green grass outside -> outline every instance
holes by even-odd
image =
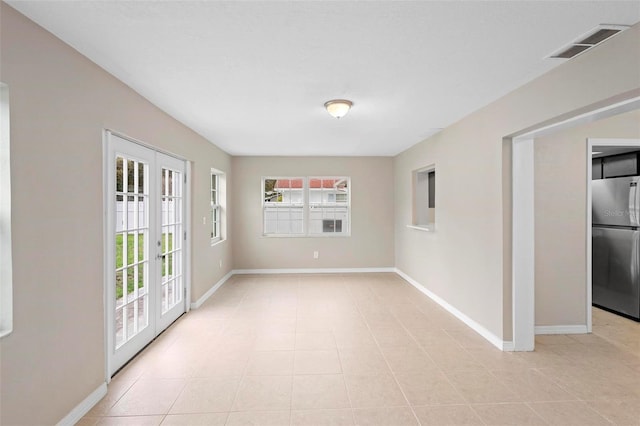
[[[116,234],[116,268],[120,268],[135,263],[134,258],[134,235],[127,235],[127,263],[123,264],[124,257],[123,242],[123,234]],[[133,293],[135,286],[134,268],[127,268],[127,293]],[[123,294],[123,277],[121,271],[116,274],[116,299],[122,298]],[[168,262],[168,273],[170,276],[173,272],[172,256],[167,259],[166,255],[162,260],[162,276],[164,277],[167,273],[165,270],[167,260]],[[144,260],[144,235],[138,234],[138,261]],[[144,266],[138,265],[138,289],[144,288]],[[168,250],[165,250],[165,238],[162,238],[162,252],[168,251],[172,251],[172,234],[168,234],[169,244]]]

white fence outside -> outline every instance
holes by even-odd
[[[315,234],[340,233],[349,233],[349,215],[348,208],[343,206],[322,207],[314,206],[310,206],[309,211],[309,215],[308,234]],[[303,234],[304,211],[302,206],[293,207],[293,206],[282,207],[266,206],[264,213],[265,227],[264,232],[267,234]]]
[[[127,230],[144,228],[148,227],[148,213],[145,209],[145,201],[126,201],[127,217]],[[166,200],[162,202],[162,215],[161,219],[163,224],[172,224],[181,222],[181,211],[176,206],[178,200]],[[116,232],[121,232],[125,230],[124,224],[125,214],[125,201],[116,201]],[[137,209],[138,222],[136,227],[135,222],[136,211]]]

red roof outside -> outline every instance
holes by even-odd
[[[302,189],[303,187],[303,180],[301,179],[281,179],[277,181],[274,187],[274,189],[292,188],[296,189],[297,188]]]
[[[341,181],[341,179],[309,179],[309,187],[313,189],[317,189],[321,188],[328,189],[332,189],[336,183]],[[303,179],[295,179],[291,180],[287,179],[278,179],[274,187],[274,188],[281,189],[286,188],[303,189]],[[345,180],[343,184],[339,185],[339,187],[343,188],[347,185]]]

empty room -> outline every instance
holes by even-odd
[[[0,425],[382,425],[640,425],[640,2],[634,1],[0,1]]]

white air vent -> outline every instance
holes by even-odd
[[[606,25],[602,24],[582,35],[570,43],[557,50],[547,57],[554,59],[570,59],[588,50],[621,32],[629,28],[629,26],[621,25]]]

